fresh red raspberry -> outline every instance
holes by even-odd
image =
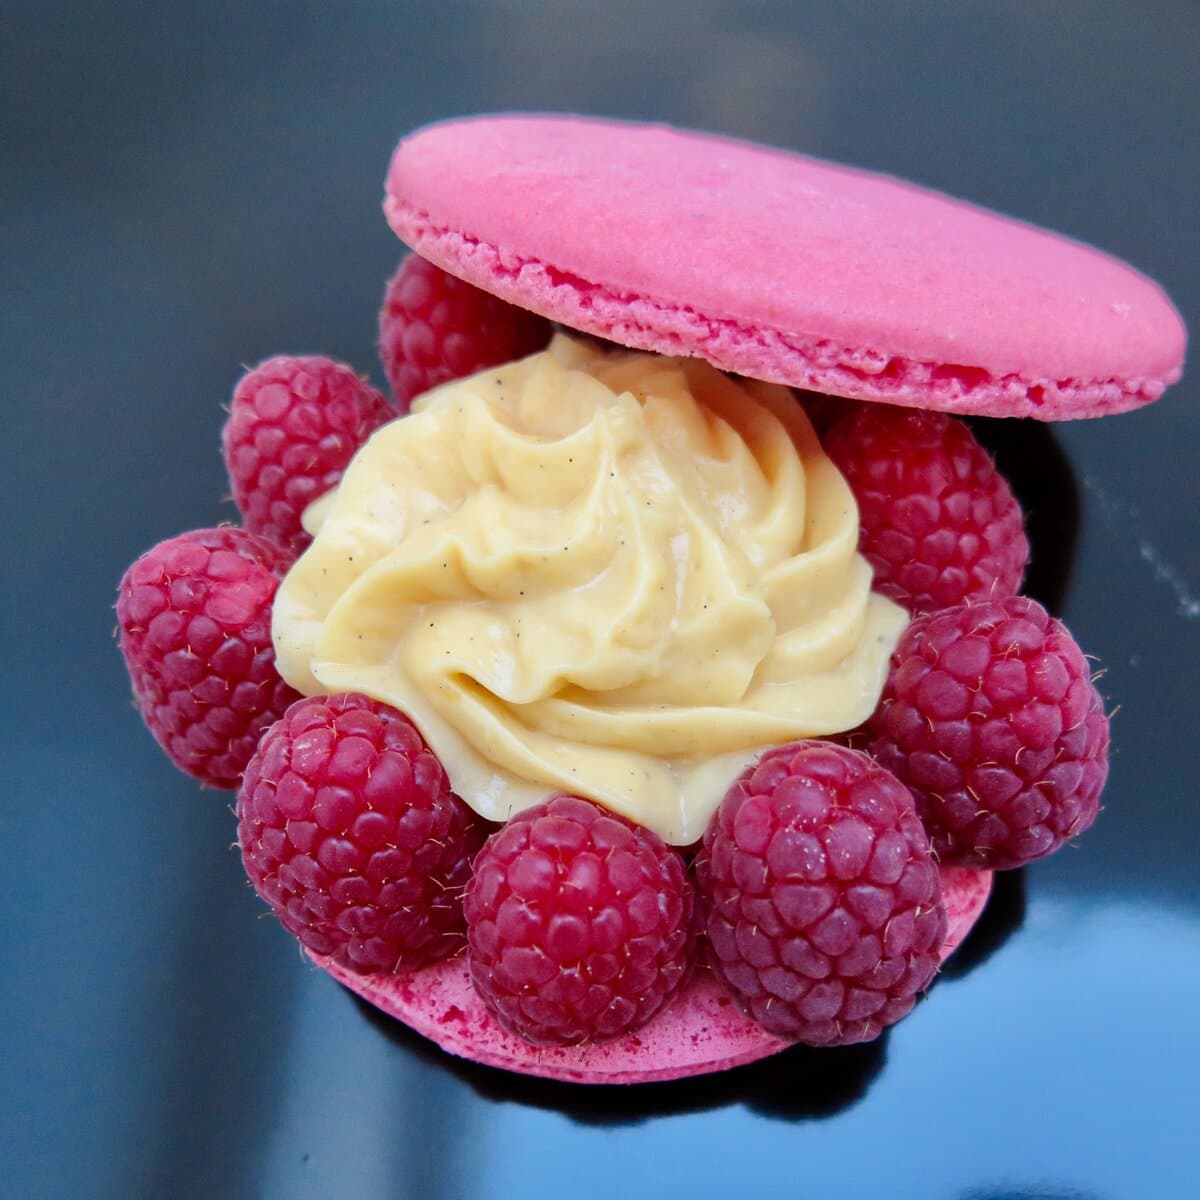
[[[864,729],[867,750],[911,788],[936,853],[944,862],[977,867],[1012,868],[1046,855],[1093,823],[1107,773],[1108,721],[1082,652],[1066,628],[1034,600],[1019,596],[944,610],[913,621],[893,654],[891,672],[880,705]]]
[[[247,768],[237,799],[238,835],[244,866],[253,885],[281,921],[308,949],[357,972],[391,972],[445,957],[464,946],[464,928],[461,897],[484,834],[484,823],[451,790],[442,766],[407,717],[380,702],[353,693],[301,699],[266,733]]]
[[[465,902],[472,979],[486,1004],[509,1029],[533,1042],[566,1044],[607,1040],[630,1031],[648,1021],[683,984],[691,961],[693,894],[681,856],[650,832],[577,797],[559,796],[517,815],[489,839],[477,859]]]
[[[937,867],[908,789],[864,753],[826,742],[793,742],[766,754],[731,786],[709,826],[695,869],[713,970],[725,981],[744,1010],[770,1031],[816,1046],[869,1041],[908,1012],[936,973],[947,924]]]
[[[942,413],[865,403],[832,426],[823,441],[826,451],[845,476],[858,501],[861,525],[860,548],[875,570],[875,588],[918,614],[965,601],[998,598],[1017,593],[1030,555],[1021,510],[1008,485],[964,422]]]
[[[404,258],[387,286],[379,317],[380,355],[397,407],[406,412],[413,398],[439,384],[527,356],[547,346],[552,326],[544,318],[508,303],[449,274],[413,253]]]
[[[311,540],[300,524],[305,507],[337,484],[351,457],[375,429],[398,416],[379,392],[347,366],[322,356],[296,357],[276,355],[245,374],[235,387],[229,416],[222,431],[222,445],[233,494],[246,528],[299,553]]]
[[[119,586],[117,609],[120,643],[142,719],[177,767],[213,786],[235,788],[261,734],[298,696],[278,675],[270,633],[271,607],[280,576],[290,566],[290,557],[275,544],[237,527],[195,530],[164,541],[145,553],[125,572]]]

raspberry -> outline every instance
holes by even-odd
[[[505,302],[447,273],[415,254],[407,255],[388,284],[379,318],[380,356],[398,408],[406,412],[412,399],[439,384],[527,356],[547,346],[552,328],[544,318]]]
[[[450,789],[444,770],[410,721],[396,710],[359,694],[343,694],[300,699],[267,731],[248,767],[237,799],[238,839],[245,869],[259,896],[270,905],[283,925],[309,949],[357,972],[389,972],[442,958],[463,947],[464,931],[461,895],[484,835],[482,822]]]
[[[134,695],[146,725],[174,763],[185,772],[219,788],[235,788],[263,730],[298,696],[278,675],[270,633],[271,607],[280,576],[290,565],[290,557],[276,545],[237,527],[196,530],[164,541],[145,553],[126,571],[119,585],[117,608],[121,647],[133,686]]]
[[[1017,593],[1030,555],[1021,510],[1008,485],[965,423],[945,414],[866,403],[837,422],[823,439],[826,451],[845,476],[859,503],[862,551],[875,570],[876,589],[918,614],[965,601],[998,598]]]
[[[230,415],[222,431],[222,446],[234,497],[246,528],[299,553],[311,540],[301,527],[301,516],[306,506],[336,485],[351,457],[375,429],[397,416],[380,393],[347,366],[322,356],[298,357],[278,356],[268,359],[242,377],[234,389]]]
[[[491,837],[478,857],[466,897],[470,969],[476,990],[507,1028],[531,1041],[568,1044],[611,1039],[645,1024],[683,984],[691,961],[693,896],[681,856],[652,833],[577,797],[559,796],[517,815]]]
[[[796,742],[767,753],[730,787],[707,830],[695,868],[713,967],[746,1012],[770,1031],[816,1046],[868,1041],[906,1014],[935,973],[947,926],[937,867],[908,789],[862,752],[826,742]]]
[[[864,729],[868,750],[912,789],[936,853],[946,862],[976,867],[1012,868],[1043,856],[1093,824],[1107,773],[1108,725],[1101,699],[1090,678],[1086,660],[1069,632],[1037,602],[1019,595],[1002,600],[955,607],[914,620],[897,646],[881,704]]]

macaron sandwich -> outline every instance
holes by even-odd
[[[237,382],[222,440],[241,525],[193,531],[157,544],[126,571],[117,600],[121,647],[145,723],[177,766],[211,785],[237,790],[238,842],[250,882],[319,968],[452,1054],[510,1071],[584,1083],[639,1083],[728,1069],[790,1047],[868,1041],[908,1013],[985,908],[994,874],[1046,856],[1092,825],[1107,775],[1108,719],[1086,658],[1062,623],[1020,591],[1029,551],[1019,504],[962,417],[1077,419],[1129,411],[1155,400],[1181,376],[1187,334],[1162,289],[1127,265],[1082,244],[895,179],[745,142],[657,126],[561,116],[497,115],[445,121],[402,139],[387,171],[384,216],[410,251],[387,287],[379,339],[390,398],[345,365],[319,356],[269,358]]]

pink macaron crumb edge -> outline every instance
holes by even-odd
[[[1135,410],[1159,398],[1183,373],[1179,366],[1156,378],[1116,379],[1061,379],[994,374],[980,367],[915,360],[872,348],[840,346],[830,340],[782,330],[748,326],[646,296],[622,295],[538,260],[504,253],[496,246],[435,223],[430,215],[389,195],[384,200],[384,214],[396,235],[417,253],[448,272],[507,301],[575,329],[634,348],[680,357],[701,357],[724,370],[773,383],[836,396],[967,415],[1017,417],[1053,421],[1102,416]]]
[[[780,1052],[792,1044],[770,1033],[739,1011],[725,988],[705,969],[698,971],[678,998],[640,1030],[611,1042],[572,1047],[536,1046],[508,1032],[488,1011],[471,984],[465,959],[461,956],[417,970],[390,975],[360,975],[313,954],[313,961],[351,991],[427,1038],[451,1054],[500,1069],[563,1081],[597,1084],[621,1084],[664,1081],[729,1069]],[[949,926],[941,954],[942,962],[959,946],[983,910],[991,890],[992,872],[943,866],[940,873]]]

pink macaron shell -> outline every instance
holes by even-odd
[[[450,121],[419,130],[398,145],[388,173],[384,211],[397,234],[421,255],[481,288],[566,325],[642,349],[703,357],[724,370],[830,394],[966,413],[1062,419],[1129,410],[1156,398],[1181,375],[1186,338],[1182,319],[1160,287],[1127,265],[1083,244],[895,179],[728,139],[656,126],[569,117],[507,115]]]
[[[507,1031],[487,1009],[472,986],[463,956],[417,970],[393,975],[354,973],[314,954],[314,961],[348,989],[429,1039],[451,1054],[508,1071],[571,1082],[623,1084],[669,1080],[724,1070],[775,1054],[793,1043],[772,1034],[738,1011],[727,991],[706,968],[699,971],[670,1006],[634,1033],[607,1043],[567,1047],[533,1045]],[[941,961],[957,948],[983,910],[991,890],[992,872],[943,866],[940,873],[949,923]]]

